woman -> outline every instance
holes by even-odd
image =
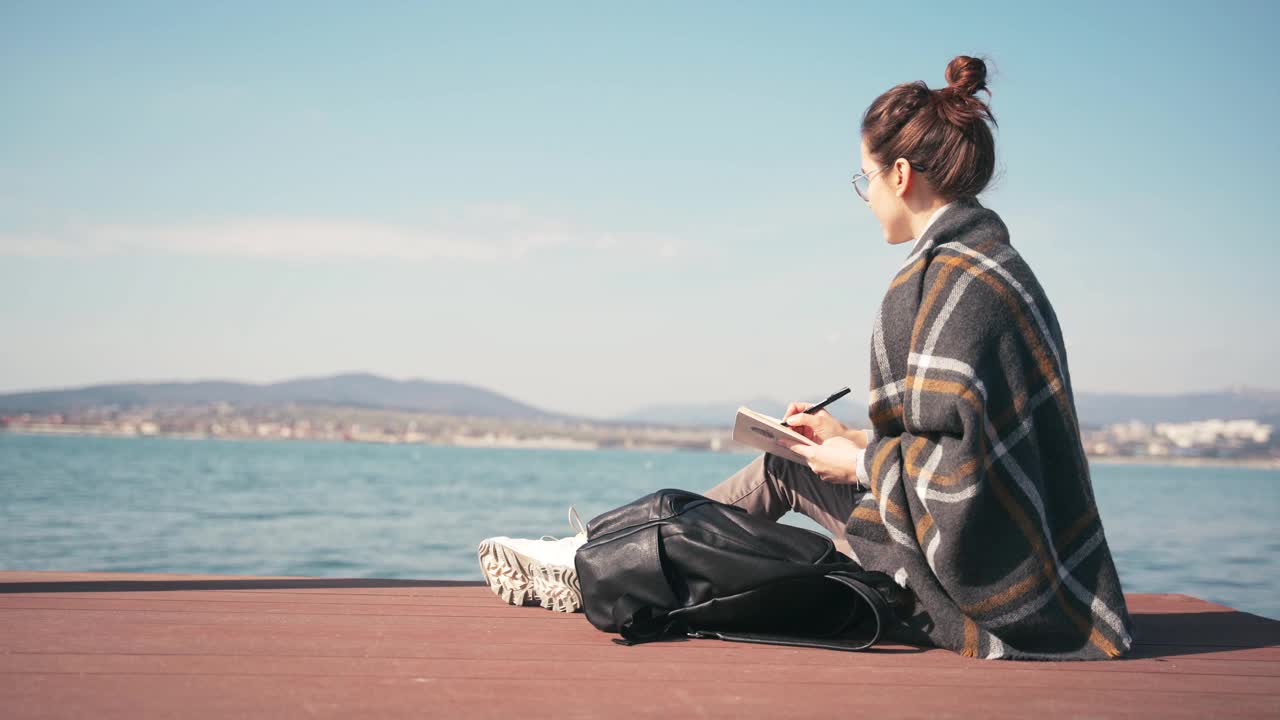
[[[864,114],[861,127],[861,168],[853,183],[878,220],[890,245],[915,241],[900,271],[892,279],[874,324],[871,346],[870,432],[850,430],[825,411],[803,415],[809,404],[791,403],[784,415],[819,446],[796,445],[807,466],[766,454],[704,494],[775,520],[790,509],[810,516],[834,534],[840,548],[868,569],[884,571],[917,596],[919,611],[897,635],[904,641],[950,648],[968,656],[995,658],[1084,659],[1118,657],[1131,649],[1132,625],[1098,514],[1080,436],[1061,332],[1053,309],[1032,272],[1011,244],[1004,222],[975,199],[991,179],[994,166],[993,115],[976,93],[987,89],[984,61],[959,55],[946,68],[947,87],[932,91],[922,82],[900,84],[878,97]]]
[[[861,171],[853,178],[857,194],[870,206],[890,244],[915,243],[887,290],[871,334],[870,432],[848,429],[825,411],[806,415],[807,403],[791,403],[783,415],[818,446],[795,445],[806,466],[766,453],[704,495],[775,520],[791,509],[811,517],[833,533],[839,548],[868,569],[883,571],[917,595],[917,612],[895,635],[908,643],[938,645],[971,656],[990,658],[1087,659],[1123,656],[1132,646],[1132,625],[1099,517],[1079,433],[1062,336],[1055,314],[1036,278],[1011,243],[1003,221],[975,199],[991,180],[994,164],[993,115],[976,94],[986,89],[986,65],[979,59],[959,55],[946,67],[947,87],[931,91],[922,81],[898,85],[876,98],[861,119]],[[572,612],[582,604],[572,558],[587,536],[579,521],[575,537],[549,541],[491,538],[480,545],[480,563],[492,588],[509,603],[538,598],[545,607]]]

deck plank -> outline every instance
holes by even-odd
[[[627,716],[805,717],[858,710],[915,716],[1024,716],[1029,712],[1094,716],[1261,717],[1280,715],[1280,623],[1183,595],[1130,595],[1129,606],[1138,630],[1134,656],[1121,661],[1086,663],[1012,663],[966,659],[948,651],[888,645],[871,652],[851,653],[687,639],[625,648],[590,626],[582,615],[508,606],[476,582],[0,572],[0,716],[18,718],[261,715],[275,717],[332,717],[356,715],[494,717],[520,715],[568,717]]]

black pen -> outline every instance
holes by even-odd
[[[850,387],[845,387],[837,391],[821,402],[813,406],[806,410],[802,411],[805,414],[811,414],[821,410],[831,403],[839,399],[850,392]],[[781,423],[785,427],[790,427],[785,418]]]

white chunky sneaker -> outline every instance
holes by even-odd
[[[509,604],[520,605],[536,600],[545,608],[561,612],[576,612],[582,605],[581,590],[574,563],[574,553],[586,540],[586,530],[575,508],[569,508],[569,524],[576,531],[576,536],[560,539],[545,535],[537,540],[501,536],[485,539],[479,544],[478,553],[480,565],[486,581],[494,592]]]

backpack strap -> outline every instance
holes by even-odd
[[[621,597],[613,606],[613,620],[622,638],[613,640],[618,644],[633,645],[658,640],[674,633],[684,632],[682,620],[670,618],[668,612],[656,610],[653,605],[644,602],[627,593]]]
[[[864,582],[865,574],[856,572],[842,571],[837,571],[825,575],[827,579],[844,584],[853,590],[864,599],[872,612],[874,627],[865,643],[853,649],[864,649],[871,646],[880,639],[885,632],[895,621],[895,613],[889,602],[880,591]]]
[[[824,578],[841,584],[851,589],[865,602],[865,606],[853,606],[847,625],[827,636],[714,630],[706,629],[693,630],[686,633],[689,637],[710,638],[732,641],[851,651],[865,650],[879,641],[886,631],[895,621],[895,612],[881,591],[867,581],[879,580],[881,574],[845,570],[827,573]],[[856,636],[847,633],[851,625],[861,627],[863,623],[867,623],[867,632]],[[865,609],[870,609],[871,618],[866,619]]]

